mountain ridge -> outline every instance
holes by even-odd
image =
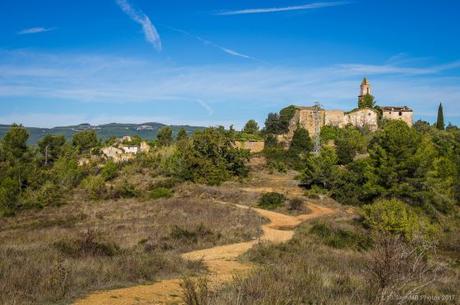
[[[86,130],[95,130],[98,136],[102,139],[106,139],[112,137],[132,136],[137,135],[149,140],[151,140],[155,138],[159,129],[168,126],[172,128],[174,136],[183,127],[189,134],[196,130],[206,128],[201,126],[183,125],[170,125],[156,122],[134,123],[110,123],[97,125],[93,125],[89,123],[83,123],[75,125],[59,126],[49,128],[33,127],[25,127],[28,131],[30,136],[28,142],[30,144],[36,144],[39,140],[39,139],[48,134],[59,135],[64,135],[66,139],[70,139],[75,133]],[[12,125],[6,124],[0,124],[0,139],[4,136]]]

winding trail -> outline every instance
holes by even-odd
[[[309,204],[310,213],[297,216],[291,216],[257,208],[250,208],[263,217],[267,218],[270,222],[262,226],[263,232],[262,236],[257,240],[215,247],[207,249],[189,252],[182,255],[183,258],[189,260],[202,260],[209,271],[208,278],[211,287],[216,287],[232,280],[235,273],[248,272],[253,266],[249,264],[240,263],[237,258],[246,252],[260,241],[268,241],[276,244],[288,241],[293,237],[294,233],[293,229],[301,223],[305,221],[334,213],[334,209],[315,205]],[[181,279],[172,279],[160,281],[149,285],[143,285],[94,293],[74,303],[74,305],[165,305],[181,304],[181,289],[180,287]],[[219,201],[215,202],[225,204],[231,204],[239,208],[246,209],[250,207]]]

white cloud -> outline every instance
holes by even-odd
[[[20,35],[35,34],[40,33],[47,32],[55,30],[55,28],[50,28],[38,27],[35,27],[31,28],[23,29],[16,34]]]
[[[252,117],[262,121],[267,112],[275,111],[289,104],[311,105],[317,100],[326,107],[347,110],[356,106],[359,84],[364,74],[369,76],[379,105],[407,105],[415,109],[415,115],[431,113],[435,116],[437,106],[442,100],[449,117],[457,117],[460,112],[460,76],[448,76],[440,72],[458,68],[458,61],[438,65],[410,67],[383,64],[379,65],[353,64],[332,65],[316,68],[299,67],[247,66],[238,67],[225,65],[180,67],[166,66],[143,60],[100,55],[50,54],[21,54],[1,53],[0,60],[0,101],[3,106],[15,98],[20,99],[43,100],[59,102],[86,103],[82,110],[92,108],[91,103],[104,103],[116,107],[128,104],[134,106],[125,107],[142,114],[144,108],[163,110],[178,122],[189,120],[212,121],[216,124],[228,120],[237,123]],[[8,107],[2,107],[2,114],[8,113]]]
[[[146,39],[149,43],[153,45],[157,51],[161,51],[162,45],[160,37],[158,32],[156,28],[151,21],[150,18],[141,11],[138,11],[133,8],[127,0],[116,0],[116,2],[120,7],[123,11],[125,13],[134,21],[141,25]]]
[[[179,29],[168,26],[167,27],[167,28],[173,31],[181,33],[187,36],[197,40],[204,44],[220,50],[221,51],[229,55],[257,61],[262,62],[256,58],[253,57],[234,50],[229,48],[224,47],[213,42],[209,40],[203,38],[199,36],[194,35],[184,30]]]
[[[307,10],[339,6],[348,4],[351,2],[341,1],[334,2],[321,2],[301,5],[295,6],[280,7],[266,8],[244,9],[240,10],[226,11],[215,14],[217,15],[225,16],[232,15],[256,14],[268,13],[285,12],[290,11]]]

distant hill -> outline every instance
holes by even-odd
[[[184,125],[168,125],[152,122],[147,123],[137,124],[131,124],[113,123],[101,125],[80,124],[80,125],[46,128],[26,127],[30,135],[29,144],[36,144],[40,138],[47,134],[64,135],[68,140],[72,137],[74,133],[85,130],[95,130],[101,139],[106,139],[113,136],[117,137],[138,135],[143,138],[151,140],[155,138],[158,131],[161,127],[168,126],[172,128],[174,136],[178,132],[180,128],[184,128],[189,134],[196,130],[204,128],[204,127]],[[10,125],[0,125],[0,139],[4,136],[10,127]]]

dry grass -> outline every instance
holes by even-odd
[[[200,262],[193,263],[182,260],[179,254],[185,251],[256,238],[260,233],[260,224],[263,220],[251,211],[238,209],[213,203],[208,201],[189,198],[172,198],[153,201],[141,201],[133,199],[125,199],[114,201],[83,202],[77,201],[58,208],[49,208],[39,211],[27,211],[13,218],[0,218],[0,304],[63,304],[92,290],[120,287],[153,281],[164,278],[176,277],[182,274],[200,272],[203,268]]]
[[[208,302],[215,305],[243,304],[248,305],[297,304],[330,304],[347,305],[370,304],[458,304],[459,300],[458,291],[460,280],[458,269],[437,268],[440,263],[432,257],[426,264],[433,264],[438,270],[436,274],[426,273],[411,278],[410,289],[421,285],[414,295],[420,297],[416,300],[409,298],[398,298],[397,294],[388,298],[382,298],[381,290],[375,287],[376,280],[368,267],[372,265],[374,258],[374,252],[362,250],[358,251],[351,247],[334,248],[326,245],[327,241],[323,242],[310,232],[313,224],[305,224],[297,230],[294,239],[286,244],[275,246],[268,244],[261,244],[253,249],[245,258],[257,263],[261,266],[246,278],[236,278],[233,283],[216,292],[210,296]],[[408,292],[408,285],[401,285],[401,291],[396,291],[401,295]],[[350,224],[335,224],[343,230],[350,230]],[[395,266],[407,263],[399,260]],[[350,246],[354,242],[350,240]]]

